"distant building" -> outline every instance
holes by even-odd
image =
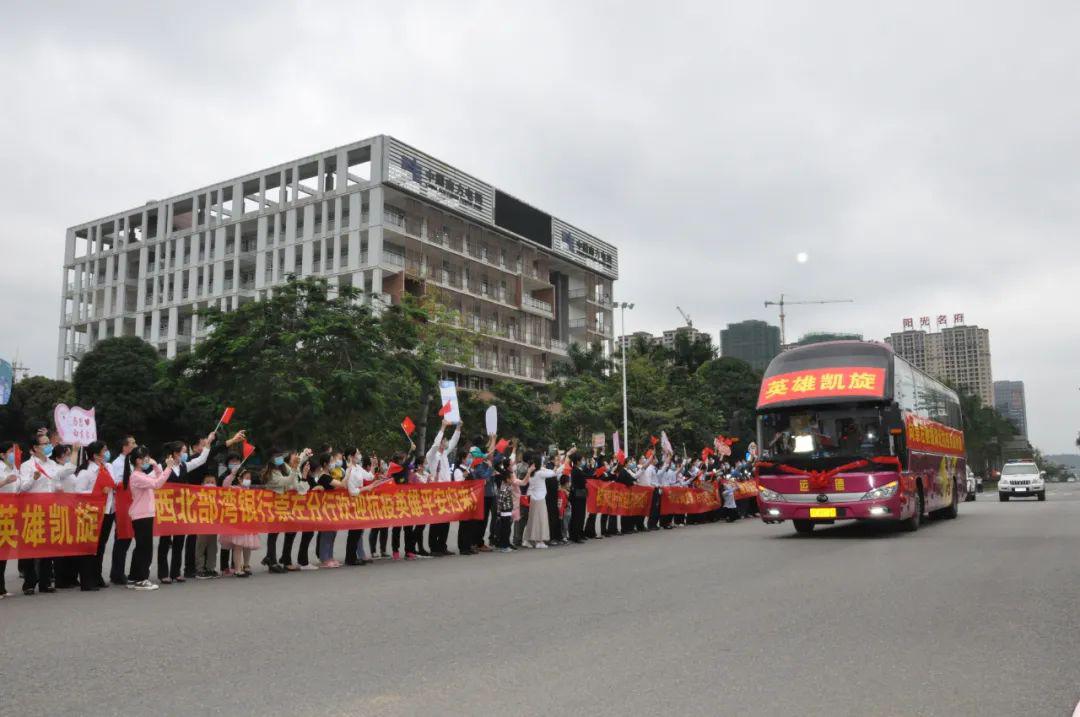
[[[654,344],[658,343],[658,338],[654,336],[650,333],[645,331],[638,331],[628,335],[621,335],[618,339],[618,346],[625,348],[632,345],[638,338],[648,344]]]
[[[759,371],[764,371],[772,359],[780,353],[780,328],[759,320],[746,320],[741,322],[730,324],[720,332],[721,356],[742,359]]]
[[[618,340],[618,346],[632,345],[635,340],[640,339],[649,344],[661,346],[669,350],[674,350],[677,335],[687,335],[691,341],[697,341],[707,343],[711,345],[712,339],[711,335],[688,326],[682,326],[675,329],[664,331],[659,336],[643,331],[635,332],[627,336],[620,336]]]
[[[942,380],[949,381],[971,394],[978,395],[986,406],[994,406],[994,396],[989,339],[989,331],[975,326],[957,325],[944,328],[938,332],[911,329],[891,334],[886,340],[897,354],[925,372]]]
[[[806,334],[792,345],[792,347],[842,340],[863,340],[863,335],[855,333],[829,332],[812,332]]]
[[[674,329],[663,331],[662,335],[658,338],[659,343],[665,348],[671,350],[675,348],[676,337],[680,335],[687,335],[691,342],[703,342],[711,344],[711,335],[705,332],[700,331],[690,326],[681,326]]]
[[[1025,391],[1023,381],[1004,381],[994,381],[993,385],[995,409],[1014,425],[1019,435],[1028,438]]]

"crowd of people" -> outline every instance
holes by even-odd
[[[756,498],[736,500],[736,482],[751,479],[753,465],[703,453],[700,459],[651,448],[636,458],[602,455],[600,450],[537,451],[495,436],[480,436],[463,446],[461,425],[443,424],[426,452],[413,449],[382,457],[351,447],[322,446],[318,449],[273,449],[262,468],[251,467],[236,447],[246,443],[243,430],[225,440],[217,430],[190,442],[176,441],[164,445],[157,459],[131,435],[125,437],[114,454],[102,441],[79,447],[61,444],[56,434],[40,429],[24,448],[9,440],[0,444],[0,493],[105,493],[105,512],[95,555],[18,560],[18,570],[25,596],[77,587],[83,591],[96,591],[112,585],[147,591],[193,579],[252,576],[251,553],[264,545],[261,534],[159,536],[156,545],[156,582],[150,577],[154,554],[155,492],[170,483],[216,486],[224,490],[266,489],[276,493],[343,490],[354,496],[389,482],[401,484],[484,480],[483,518],[457,524],[456,554],[465,556],[488,552],[511,553],[521,548],[540,549],[635,533],[675,529],[694,524],[756,516]],[[451,523],[434,524],[346,531],[343,563],[335,559],[336,531],[267,533],[262,564],[272,574],[365,565],[376,559],[408,560],[455,555],[448,545]],[[596,479],[654,489],[648,517],[601,515],[587,512],[587,480]],[[705,514],[660,515],[660,488],[692,485],[721,490],[722,508]],[[131,492],[126,516],[118,515],[117,492]],[[0,560],[0,597],[8,596],[4,581],[6,563]],[[118,525],[129,518],[132,537],[121,537]],[[105,552],[112,539],[109,579],[105,580]]]

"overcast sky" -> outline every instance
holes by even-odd
[[[54,374],[65,227],[372,135],[389,133],[614,243],[621,253],[617,298],[637,302],[626,330],[660,330],[681,324],[676,304],[713,335],[731,320],[777,318],[762,302],[785,292],[791,299],[854,298],[857,304],[790,307],[788,337],[812,330],[847,330],[878,339],[901,327],[902,318],[963,312],[968,323],[990,328],[994,378],[1025,380],[1032,440],[1047,452],[1071,451],[1080,423],[1080,323],[1076,312],[1080,269],[1080,42],[1080,6],[1076,3],[767,3],[620,3],[616,2],[246,3],[20,3],[7,7],[0,32],[5,107],[0,113],[0,246],[4,253],[0,356],[17,356],[36,373]]]

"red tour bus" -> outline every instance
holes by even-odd
[[[966,492],[966,462],[960,405],[956,393],[910,365],[884,344],[858,341],[835,341],[787,350],[773,359],[765,373],[758,399],[758,443],[762,457],[756,468],[760,492],[758,498],[761,515],[766,522],[792,521],[798,533],[811,533],[816,525],[845,520],[891,521],[908,531],[916,531],[925,514],[953,519]]]

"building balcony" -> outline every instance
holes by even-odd
[[[611,296],[599,294],[584,288],[579,289],[571,289],[568,293],[568,299],[575,301],[584,301],[605,308],[612,308],[613,304]]]
[[[554,315],[553,304],[528,295],[522,296],[522,308],[531,312],[539,314],[547,318],[553,319]]]

